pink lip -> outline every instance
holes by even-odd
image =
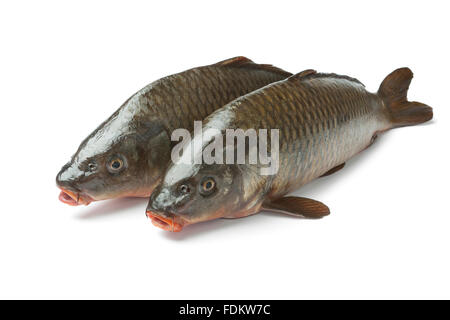
[[[155,226],[167,231],[175,232],[179,232],[183,229],[183,225],[174,221],[174,219],[172,218],[163,217],[151,211],[147,210],[146,212],[147,216],[148,217],[152,219],[152,224]]]
[[[84,205],[88,205],[92,200],[90,197],[83,195],[78,194],[74,192],[61,188],[60,187],[61,191],[59,195],[59,200],[62,202],[71,206],[76,206],[84,204]]]

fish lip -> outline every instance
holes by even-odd
[[[58,198],[62,202],[71,206],[86,205],[90,204],[93,200],[92,198],[84,194],[82,194],[63,188],[60,187],[61,191]]]
[[[178,221],[175,221],[175,216],[169,213],[170,217],[164,216],[154,211],[148,210],[146,212],[147,217],[151,219],[153,225],[167,231],[174,232],[179,232],[183,229],[184,225]]]

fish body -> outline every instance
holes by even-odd
[[[279,129],[279,170],[273,175],[260,175],[261,164],[197,164],[175,163],[169,166],[161,185],[152,195],[146,213],[157,227],[172,231],[179,231],[188,224],[219,218],[238,218],[266,210],[310,218],[319,218],[330,213],[328,207],[319,201],[300,197],[286,197],[286,195],[313,180],[341,169],[348,160],[371,145],[379,133],[397,127],[425,122],[432,118],[432,109],[424,104],[407,101],[406,95],[413,73],[406,67],[395,71],[386,77],[377,93],[369,93],[362,83],[355,79],[345,76],[318,73],[313,70],[307,70],[236,99],[206,118],[203,125],[203,132],[207,132],[209,127],[214,127],[223,132],[229,129]],[[203,150],[211,143],[211,139],[207,137],[203,142]],[[214,191],[205,194],[206,186],[214,185]],[[269,153],[273,151],[269,142]],[[180,192],[187,188],[190,192]]]
[[[244,97],[236,102],[246,110],[245,114],[235,111],[233,127],[262,129],[267,128],[278,128],[280,132],[279,159],[280,163],[278,173],[270,178],[265,196],[271,199],[275,199],[299,188],[305,184],[321,176],[333,168],[343,163],[369,146],[377,134],[390,128],[391,124],[385,104],[377,95],[366,91],[364,85],[356,79],[330,74],[318,74],[310,70],[291,78]],[[248,119],[259,118],[256,124]],[[236,105],[231,104],[229,108],[234,109]]]
[[[236,98],[271,83],[289,77],[290,73],[270,65],[257,64],[244,57],[236,57],[212,65],[195,68],[157,80],[130,97],[122,106],[83,141],[72,158],[59,172],[56,179],[57,185],[61,190],[59,198],[62,202],[72,205],[88,204],[92,201],[131,196],[148,197],[157,184],[170,158],[170,151],[173,144],[171,134],[174,129],[183,128],[191,130],[195,120],[201,120],[214,111]]]

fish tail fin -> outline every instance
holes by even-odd
[[[407,92],[413,76],[412,71],[408,68],[400,68],[389,74],[382,82],[378,91],[379,97],[383,99],[388,110],[390,119],[394,128],[397,127],[416,125],[430,120],[433,116],[432,108],[419,102],[411,102],[407,100]]]

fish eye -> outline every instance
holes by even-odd
[[[215,180],[211,177],[205,177],[201,182],[199,186],[199,193],[206,196],[212,194],[215,190],[216,184]]]
[[[180,193],[185,194],[189,193],[190,191],[190,189],[188,185],[184,184],[182,184],[179,188]]]
[[[116,156],[109,161],[107,165],[107,168],[110,173],[117,173],[121,172],[124,168],[125,167],[125,163],[122,157],[118,156]]]

